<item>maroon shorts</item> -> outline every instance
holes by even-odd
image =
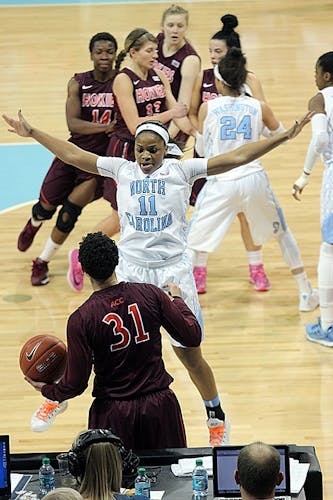
[[[114,179],[113,179],[109,177],[104,177],[103,198],[109,202],[114,210],[118,211],[117,201],[116,197],[117,193],[117,185]]]
[[[162,391],[145,395],[139,398],[127,400],[103,399],[95,399],[89,411],[89,429],[98,428],[110,429],[121,438],[126,448],[133,449],[144,449],[186,447],[186,438],[184,425],[180,408],[177,398],[171,389],[167,389]]]
[[[190,197],[190,205],[193,206],[194,206],[197,198],[202,188],[206,182],[206,178],[200,178],[195,181],[193,185]]]
[[[61,204],[65,201],[76,186],[88,180],[92,179],[96,179],[96,186],[94,200],[101,198],[103,195],[103,188],[104,178],[98,175],[91,174],[83,171],[71,165],[66,164],[56,157],[53,161],[43,181],[40,192],[40,200],[52,205],[57,206]]]

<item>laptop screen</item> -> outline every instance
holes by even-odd
[[[234,498],[240,496],[240,490],[234,479],[234,473],[237,468],[237,461],[239,452],[243,446],[224,446],[213,448],[213,470],[214,496],[219,497]],[[284,478],[280,485],[276,485],[275,495],[290,495],[290,476],[289,461],[288,446],[284,445],[274,445],[280,455],[280,470],[283,472]]]
[[[9,497],[11,493],[10,470],[10,460],[9,439],[9,435],[0,435],[0,496]]]

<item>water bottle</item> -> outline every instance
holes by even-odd
[[[54,468],[50,464],[50,460],[47,456],[42,459],[42,465],[39,470],[39,487],[41,496],[45,496],[51,490],[55,489],[55,472]]]
[[[192,476],[192,480],[193,500],[202,499],[207,498],[208,486],[208,474],[206,469],[203,465],[202,459],[196,459],[196,466],[193,471]]]
[[[139,469],[138,467],[138,475],[135,480],[135,495],[140,495],[147,498],[150,498],[150,494],[151,488],[150,480],[147,475],[146,473],[146,469],[144,467],[140,467]]]

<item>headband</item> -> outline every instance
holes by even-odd
[[[214,68],[214,76],[220,81],[224,84],[229,87],[231,87],[231,85],[224,80],[219,71],[218,66],[219,65],[215,65]]]
[[[150,32],[147,32],[149,31],[143,30],[144,31],[140,34],[132,41],[127,50],[128,53],[129,51],[133,46],[139,38],[140,38],[144,35]]]
[[[174,156],[183,156],[182,150],[174,143],[169,143],[170,137],[168,132],[165,128],[161,126],[156,123],[152,123],[146,122],[148,123],[143,123],[138,126],[135,133],[135,139],[142,131],[147,131],[154,132],[161,137],[167,146],[168,150],[167,154]]]

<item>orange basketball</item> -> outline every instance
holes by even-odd
[[[55,336],[47,334],[42,335],[38,335],[31,338],[24,344],[21,350],[19,360],[20,367],[24,375],[36,381],[50,383],[52,383],[60,379],[64,372],[66,364],[67,354],[67,348],[63,341]]]

